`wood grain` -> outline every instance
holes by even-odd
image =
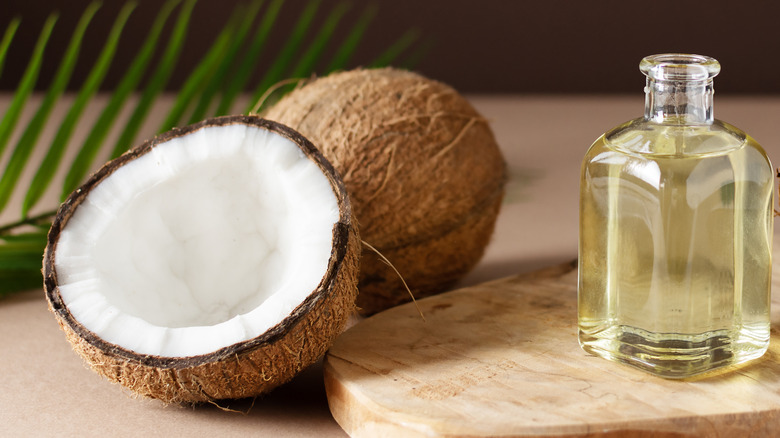
[[[626,366],[588,355],[578,346],[576,324],[576,266],[568,264],[455,291],[418,301],[426,319],[424,323],[412,304],[394,308],[362,321],[340,337],[325,360],[325,384],[331,411],[338,423],[353,437],[439,436],[652,437],[702,436],[709,437],[772,437],[780,433],[780,313],[780,271],[774,263],[772,337],[769,351],[757,361],[682,381],[665,380]],[[775,238],[775,260],[780,256]]]

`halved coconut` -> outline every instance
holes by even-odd
[[[99,373],[143,395],[171,402],[194,402],[255,396],[278,386],[321,357],[354,312],[360,242],[344,186],[338,174],[307,139],[283,125],[248,115],[212,119],[158,136],[104,166],[62,204],[51,229],[44,259],[44,282],[49,305],[74,348]]]

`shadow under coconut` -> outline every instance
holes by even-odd
[[[269,393],[253,399],[220,400],[215,404],[200,404],[191,408],[183,407],[180,411],[182,416],[188,417],[195,416],[212,424],[223,423],[226,428],[236,428],[247,431],[247,425],[259,430],[291,431],[291,425],[299,426],[301,434],[317,430],[319,436],[347,436],[333,419],[328,408],[322,375],[322,361],[318,361],[300,373],[289,382],[278,387]]]

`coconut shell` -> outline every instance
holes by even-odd
[[[506,177],[506,165],[487,121],[453,88],[408,71],[387,68],[341,72],[314,80],[289,94],[270,109],[264,116],[296,129],[313,142],[341,174],[352,202],[362,238],[381,252],[396,267],[416,296],[421,297],[444,291],[471,269],[480,260],[492,234],[503,196]],[[364,249],[360,276],[358,305],[363,313],[370,314],[409,300],[409,296],[397,274],[369,250]]]
[[[44,259],[44,286],[49,305],[74,350],[83,357],[93,370],[141,395],[162,400],[167,403],[193,403],[256,396],[267,392],[290,379],[302,370],[322,357],[334,340],[345,328],[348,319],[355,311],[360,250],[360,240],[344,185],[337,173],[309,141],[296,132],[277,123],[250,116],[231,116],[208,120],[163,134],[146,142],[104,166],[68,198],[60,208],[49,234]],[[317,288],[282,322],[256,338],[231,345],[209,354],[187,357],[166,357],[142,355],[102,340],[74,319],[59,293],[55,260],[58,237],[70,218],[92,189],[116,169],[153,149],[156,145],[203,128],[237,123],[258,126],[285,136],[298,145],[304,153],[320,167],[329,180],[338,199],[339,220],[333,229],[333,247],[326,272]]]

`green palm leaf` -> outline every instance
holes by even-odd
[[[311,23],[315,17],[320,1],[314,0],[308,3],[302,13],[286,43],[273,63],[256,88],[246,112],[250,112],[254,110],[256,104],[269,88],[284,78],[284,72],[288,69],[298,48],[306,35]]]
[[[86,9],[77,25],[52,83],[35,115],[27,126],[13,153],[0,182],[0,211],[4,208],[8,201],[18,178],[33,149],[38,138],[55,104],[64,91],[74,69],[84,34],[90,21],[100,6],[98,3],[92,3]],[[25,211],[22,216],[27,216]]]
[[[135,3],[128,3],[121,10],[111,30],[104,48],[57,132],[48,152],[39,168],[28,190],[22,209],[22,215],[26,216],[32,204],[41,194],[52,177],[54,169],[64,151],[67,142],[86,105],[97,90],[107,72],[115,52],[123,28],[130,14],[135,7]],[[7,200],[6,193],[12,189],[32,149],[31,144],[29,150],[25,155],[17,168],[11,168],[14,156],[0,183],[0,211]],[[69,63],[68,78],[76,60],[83,30],[74,44],[73,54],[69,52],[65,59]],[[85,12],[85,18],[84,31],[92,14],[87,17]],[[9,174],[14,178],[10,183],[4,185]],[[67,81],[65,77],[61,88],[56,91],[61,92]],[[59,78],[64,69],[59,70],[57,80]],[[86,11],[91,13],[91,7]],[[42,124],[37,129],[42,129]],[[51,91],[56,88],[52,86]]]
[[[216,115],[224,115],[228,114],[233,105],[235,99],[244,88],[246,83],[255,67],[281,8],[284,0],[274,0],[266,10],[261,22],[257,29],[245,56],[238,66],[234,74],[230,78],[224,91],[220,102],[216,111]]]
[[[257,14],[261,4],[259,2],[255,2],[249,6],[247,11],[238,10],[246,17],[240,23],[233,39],[233,43],[227,49],[222,60],[200,96],[200,98],[190,118],[189,123],[195,123],[205,118],[214,97],[222,87],[233,66],[236,58]]]
[[[185,38],[188,25],[196,0],[187,0],[183,6],[178,18],[167,46],[162,56],[162,60],[144,91],[134,111],[121,134],[111,153],[111,158],[115,158],[131,147],[139,129],[154,101],[164,88],[168,81],[181,51]],[[68,191],[62,193],[67,196]]]
[[[350,33],[341,45],[326,69],[328,73],[346,68],[351,56],[354,52],[368,27],[370,23],[376,15],[378,9],[375,5],[371,4],[366,9]]]
[[[48,211],[28,217],[28,213],[39,204],[49,190],[55,189],[65,196],[83,182],[95,159],[102,150],[115,157],[131,146],[171,77],[187,39],[187,33],[196,0],[168,0],[163,4],[130,66],[110,95],[108,102],[94,121],[86,138],[80,146],[71,144],[72,134],[87,105],[91,102],[110,67],[119,47],[118,43],[135,4],[127,3],[118,14],[90,73],[59,126],[55,137],[41,161],[28,187],[20,186],[20,177],[29,166],[39,136],[68,84],[76,62],[86,62],[78,58],[85,34],[100,5],[91,3],[72,32],[70,42],[36,113],[24,124],[20,123],[21,113],[36,84],[47,44],[58,16],[52,13],[43,26],[16,91],[0,122],[0,159],[12,134],[18,130],[22,132],[0,180],[0,211],[19,192],[25,193],[21,217],[0,227],[0,297],[16,291],[37,287],[41,284],[40,263],[55,205],[50,205]],[[297,21],[281,49],[267,66],[258,62],[274,29],[274,25],[282,11],[283,0],[271,0],[264,6],[263,0],[253,0],[237,7],[173,99],[160,130],[166,130],[186,120],[194,121],[229,112],[237,98],[248,86],[253,87],[250,102],[252,106],[276,84],[288,77],[306,77],[348,67],[349,60],[377,12],[376,7],[370,4],[347,31],[345,39],[337,44],[333,42],[335,31],[343,22],[350,5],[341,2],[325,14],[322,22],[314,27],[321,0],[311,0],[300,10]],[[417,33],[407,33],[391,43],[372,65],[393,62],[417,40]],[[14,18],[0,40],[0,74],[22,19]],[[75,146],[77,152],[60,187],[54,187],[54,175],[61,171],[64,153]],[[159,40],[172,13],[178,6],[179,11],[156,65],[152,64]],[[127,120],[123,120],[119,115],[144,78],[148,78]],[[119,137],[112,147],[106,141],[109,132],[119,127]],[[264,72],[253,86],[249,79],[259,71]],[[322,59],[325,53],[335,53],[326,64]],[[319,64],[327,65],[323,71],[316,71]]]
[[[45,247],[47,240],[47,233],[45,229],[39,229],[35,231],[0,237],[0,285],[0,297],[17,291],[40,287],[42,281],[40,272],[42,255],[41,249]]]
[[[195,97],[202,92],[209,79],[213,74],[219,60],[227,49],[234,34],[234,25],[237,20],[237,14],[235,14],[218,36],[204,57],[188,78],[178,93],[175,101],[167,117],[158,130],[158,131],[163,132],[179,124],[184,114]]]
[[[305,77],[313,71],[316,64],[320,59],[327,46],[326,41],[330,40],[342,17],[347,12],[348,6],[345,2],[339,2],[325,20],[320,30],[313,39],[311,44],[303,53],[298,61],[285,76],[293,79]],[[290,91],[295,85],[278,82],[272,87],[280,86],[276,88],[266,88],[264,94],[254,99],[251,111],[259,113],[263,107],[273,103],[274,99],[269,99],[269,90],[278,95],[283,95]],[[300,35],[294,31],[295,43],[284,50],[276,64],[280,71],[287,65],[292,63],[293,57],[288,55],[296,51]],[[280,76],[269,76],[269,82]],[[301,27],[304,22],[302,16]],[[317,4],[312,1],[312,5]],[[262,89],[262,85],[258,90]]]
[[[0,124],[0,156],[5,149],[7,142],[13,131],[16,123],[26,102],[34,87],[41,67],[43,57],[43,53],[58,16],[57,14],[52,14],[47,19],[34,49],[29,63],[12,101]]]
[[[179,4],[181,0],[169,0],[162,7],[148,33],[147,37],[128,70],[112,94],[108,103],[93,126],[72,164],[63,184],[62,193],[66,194],[71,192],[83,181],[112,125],[129,96],[137,87],[146,71],[151,60],[160,35],[171,12]],[[28,202],[30,206],[39,199],[42,193],[35,193]],[[38,172],[49,175],[49,181],[54,172],[54,168],[49,168]],[[60,164],[53,163],[55,167]]]
[[[0,41],[0,73],[1,75],[4,64],[5,57],[12,40],[20,24],[21,20],[19,17],[15,17],[9,24],[3,37]]]

